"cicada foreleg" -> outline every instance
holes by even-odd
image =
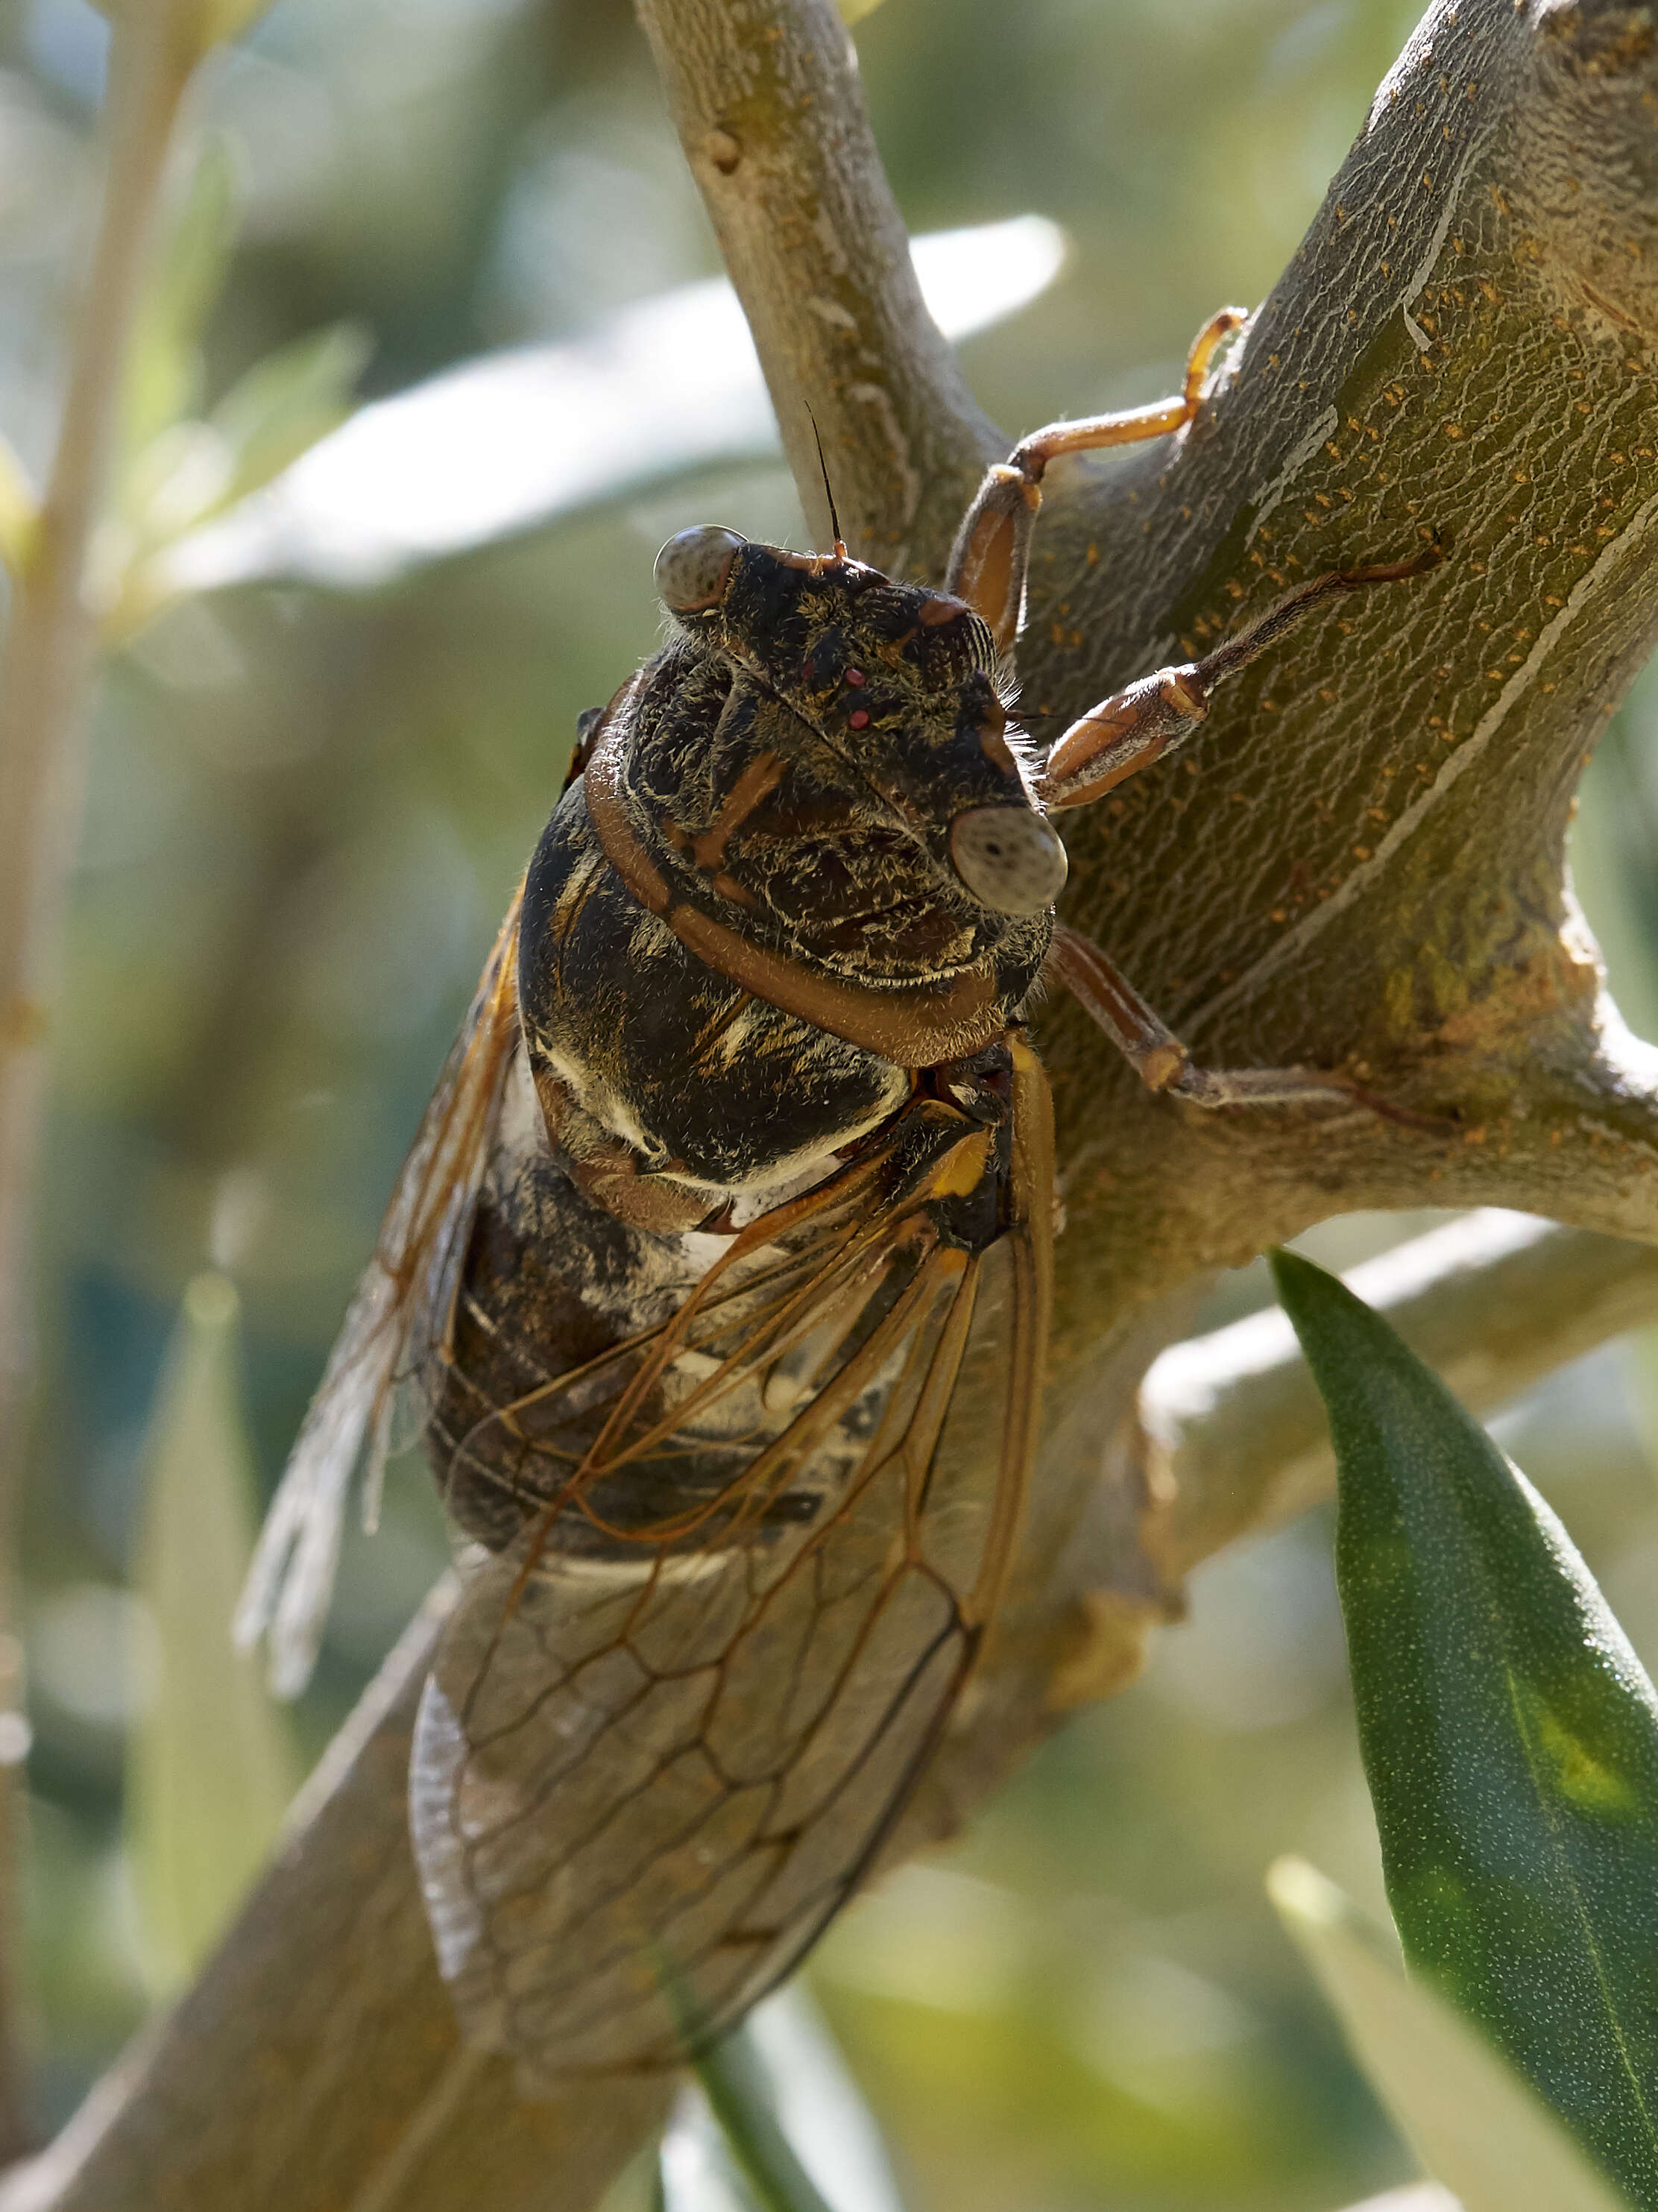
[[[1438,563],[1442,556],[1436,542],[1406,562],[1327,574],[1291,591],[1257,620],[1199,659],[1157,670],[1090,710],[1064,732],[1048,757],[1036,785],[1037,795],[1051,811],[1092,802],[1180,744],[1206,720],[1216,688],[1291,631],[1321,605],[1353,591],[1415,577]],[[1060,925],[1056,930],[1049,965],[1152,1090],[1168,1090],[1202,1107],[1330,1102],[1363,1104],[1389,1118],[1414,1121],[1340,1074],[1291,1067],[1218,1070],[1203,1067],[1103,953],[1086,939]]]
[[[1032,530],[1042,503],[1041,483],[1048,462],[1064,454],[1142,441],[1177,431],[1195,416],[1214,352],[1247,319],[1243,310],[1230,307],[1218,311],[1199,332],[1189,354],[1181,394],[1141,408],[1054,423],[1023,439],[1004,463],[990,468],[963,520],[946,570],[944,590],[969,604],[989,624],[999,653],[1012,651],[1022,614]]]

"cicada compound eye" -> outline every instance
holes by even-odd
[[[739,534],[720,525],[696,526],[677,533],[665,543],[656,557],[653,572],[656,592],[671,611],[683,615],[708,611],[720,603],[734,555],[747,541]]]
[[[1024,807],[991,805],[969,809],[956,817],[950,827],[950,850],[954,868],[968,890],[983,906],[1006,915],[1032,915],[1053,904],[1066,882],[1068,866],[1066,853],[1059,836],[1045,817]]]

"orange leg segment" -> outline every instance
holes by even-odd
[[[972,606],[989,623],[1001,653],[1012,649],[1022,611],[1031,532],[1041,502],[1040,483],[1048,461],[1063,454],[1137,442],[1175,432],[1193,418],[1215,351],[1247,319],[1242,309],[1220,309],[1199,331],[1189,353],[1181,395],[1146,407],[1052,424],[1020,441],[1005,462],[989,470],[961,526],[947,570],[944,589]]]
[[[1049,755],[1036,786],[1037,796],[1050,811],[1089,803],[1179,744],[1206,719],[1214,688],[1298,625],[1318,605],[1350,592],[1421,574],[1443,557],[1436,541],[1411,560],[1395,564],[1330,573],[1287,592],[1272,608],[1199,660],[1163,668],[1102,703],[1069,727]],[[1291,1067],[1217,1070],[1203,1067],[1103,953],[1088,939],[1061,924],[1055,927],[1048,966],[1153,1091],[1167,1091],[1203,1107],[1326,1103],[1364,1105],[1388,1119],[1414,1127],[1434,1126],[1373,1096],[1345,1077]]]
[[[1056,926],[1048,966],[1115,1045],[1151,1091],[1166,1091],[1206,1109],[1244,1105],[1319,1103],[1370,1106],[1395,1119],[1387,1107],[1343,1076],[1294,1067],[1216,1070],[1196,1065],[1181,1042],[1103,953],[1088,939],[1061,924]]]
[[[1035,794],[1048,811],[1090,803],[1184,741],[1208,716],[1214,689],[1301,623],[1318,605],[1348,592],[1421,574],[1442,558],[1436,539],[1410,561],[1330,573],[1289,592],[1260,617],[1200,659],[1159,669],[1095,707],[1067,729],[1048,753]],[[1011,651],[1020,626],[1033,526],[1042,502],[1041,483],[1048,462],[1060,455],[1140,441],[1176,431],[1194,418],[1214,354],[1246,319],[1242,310],[1222,309],[1200,330],[1189,354],[1181,394],[1152,406],[1049,425],[1020,441],[1006,461],[989,470],[960,528],[946,572],[945,590],[972,606],[989,625],[1000,652]],[[1358,1105],[1410,1127],[1436,1127],[1377,1097],[1342,1075],[1294,1067],[1214,1070],[1195,1064],[1186,1047],[1102,951],[1080,933],[1057,924],[1047,971],[1067,988],[1153,1091],[1166,1091],[1204,1108],[1301,1103]]]
[[[1407,562],[1328,573],[1292,589],[1256,620],[1195,662],[1172,665],[1147,676],[1092,708],[1067,728],[1049,751],[1036,784],[1037,795],[1049,811],[1090,803],[1184,740],[1207,718],[1215,689],[1294,629],[1321,604],[1351,592],[1418,576],[1439,563],[1443,556],[1436,540]]]

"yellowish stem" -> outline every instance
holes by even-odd
[[[88,552],[104,494],[125,356],[149,238],[179,107],[200,50],[179,9],[153,3],[122,12],[115,30],[110,64],[107,167],[100,217],[79,313],[57,448],[24,572],[16,585],[0,678],[0,1622],[13,1617],[9,1584],[29,1391],[31,1338],[28,1254],[31,1207],[46,1097],[48,1009],[56,975],[67,878],[77,840],[86,778],[84,704],[96,623],[87,590]],[[0,1760],[0,2159],[18,2154],[29,2125],[16,2035],[17,1982],[12,1878],[16,1850],[16,1768]]]

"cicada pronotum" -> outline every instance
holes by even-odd
[[[1089,800],[1189,735],[1214,688],[1327,595],[1425,565],[1336,574],[1302,588],[1204,660],[1156,673],[1084,717],[1041,760],[1010,719],[1011,662],[1042,468],[1056,453],[1170,432],[1190,418],[1230,312],[1200,334],[1178,400],[1038,433],[989,476],[964,520],[942,592],[894,580],[835,550],[805,556],[703,527],[671,539],[655,567],[671,639],[582,729],[575,768],[528,868],[407,1163],[262,1540],[243,1626],[271,1626],[279,1679],[303,1677],[327,1599],[345,1491],[366,1438],[375,1480],[395,1383],[418,1392],[425,1445],[460,1541],[465,1587],[424,1691],[410,1783],[414,1841],[439,1956],[471,2039],[517,2056],[531,2085],[586,2071],[666,2064],[726,2028],[801,1957],[871,1866],[958,1699],[994,1620],[1038,1437],[1050,1291],[1053,1178],[1048,1088],[1021,1018],[1044,969],[1075,992],[1151,1085],[1206,1105],[1353,1098],[1343,1078],[1298,1070],[1201,1070],[1097,950],[1054,922],[1066,856],[1048,812]],[[992,1483],[963,1474],[985,1455],[951,1448],[957,1422],[999,1438]]]

